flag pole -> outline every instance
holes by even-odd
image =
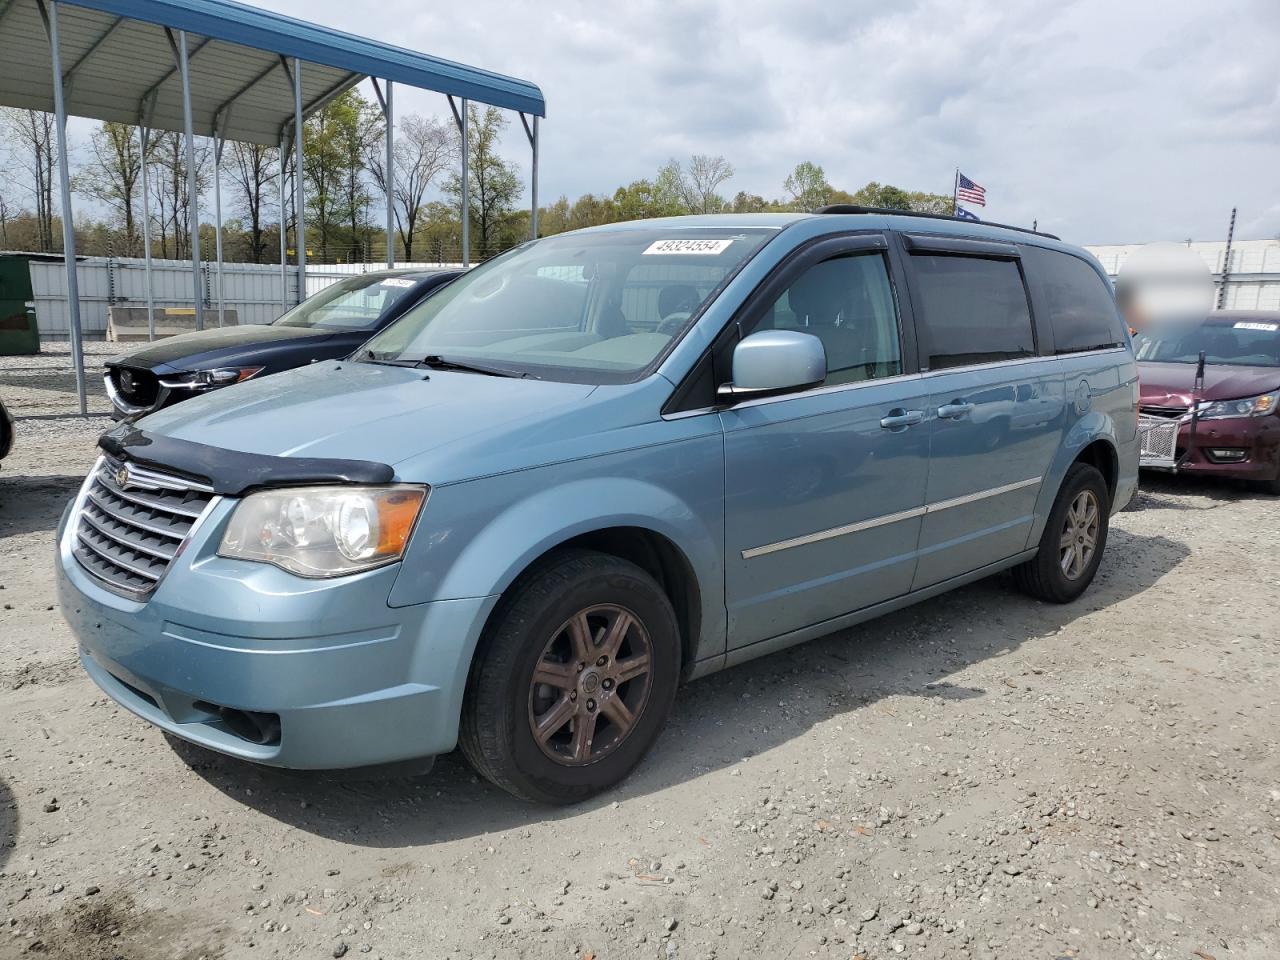
[[[956,216],[958,209],[958,187],[959,171],[956,167],[953,183],[953,207],[952,216]]]

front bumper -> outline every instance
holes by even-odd
[[[1193,438],[1190,420],[1182,422],[1177,434],[1175,461],[1179,472],[1241,480],[1267,480],[1280,479],[1280,416],[1270,416],[1199,420]],[[1170,469],[1168,463],[1155,463],[1144,460],[1140,465],[1145,468]],[[1230,456],[1222,456],[1229,450]]]
[[[57,585],[62,611],[79,642],[81,661],[90,677],[120,705],[176,736],[229,755],[269,765],[303,769],[338,769],[380,765],[434,756],[454,749],[470,656],[495,598],[450,600],[393,608],[386,604],[398,565],[335,580],[307,581],[268,566],[216,557],[215,549],[232,503],[216,504],[200,539],[175,560],[153,595],[143,603],[108,592],[78,565],[65,535],[66,515],[58,536]]]

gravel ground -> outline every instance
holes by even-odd
[[[1216,960],[1280,957],[1280,660],[1280,502],[1233,488],[1164,478],[1147,481],[1136,510],[1119,514],[1097,583],[1076,605],[1055,608],[1020,597],[1001,576],[871,623],[688,685],[654,753],[620,789],[571,810],[525,806],[475,778],[457,756],[443,758],[428,778],[370,783],[268,772],[172,741],[106,700],[78,669],[70,635],[53,605],[50,534],[89,461],[101,420],[20,420],[17,447],[0,472],[0,958],[211,960],[341,957],[780,957],[1166,958]],[[69,403],[65,354],[0,362],[0,391],[18,414],[55,413]]]

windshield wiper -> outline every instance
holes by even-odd
[[[493,376],[523,378],[529,376],[526,372],[478,364],[467,361],[451,360],[438,355],[427,355],[415,361],[400,361],[409,365],[427,367],[431,369],[470,372]]]

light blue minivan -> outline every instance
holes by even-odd
[[[1090,584],[1105,549],[1109,518],[1136,490],[1138,385],[1134,357],[1106,278],[1090,255],[1044,234],[950,219],[835,206],[812,214],[713,216],[615,224],[533,241],[479,266],[372,339],[354,355],[200,397],[103,435],[100,457],[61,522],[57,561],[62,609],[79,639],[83,668],[118,703],[176,736],[243,759],[290,768],[420,768],[459,745],[480,774],[522,798],[572,803],[620,781],[656,741],[679,684],[1011,568],[1017,585],[1045,601],[1070,602]]]

